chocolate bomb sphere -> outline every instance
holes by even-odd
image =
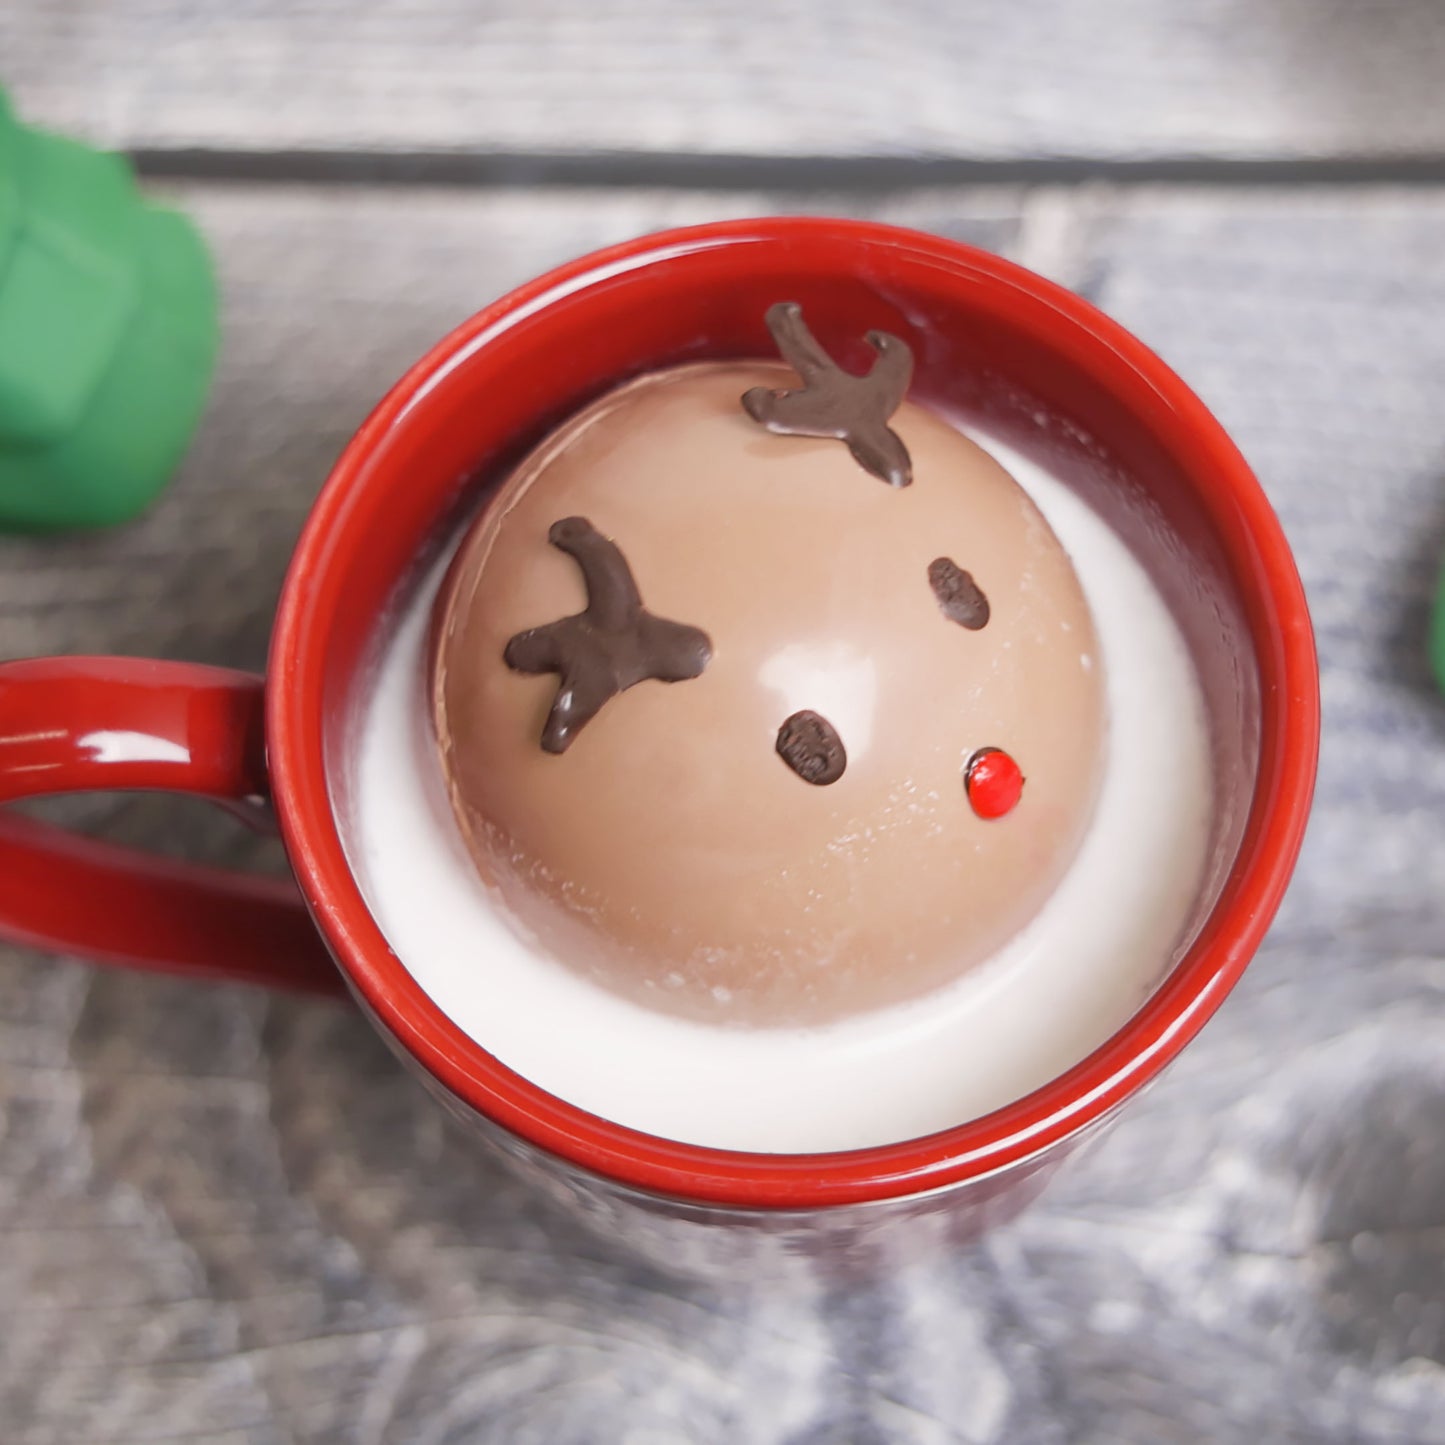
[[[986,453],[937,416],[903,400],[912,360],[896,337],[869,335],[879,359],[866,379],[838,370],[809,334],[796,306],[770,310],[769,323],[791,367],[764,362],[685,365],[622,385],[559,427],[500,487],[463,541],[435,607],[431,686],[435,727],[451,802],[477,868],[521,933],[557,960],[649,1005],[708,1020],[767,1025],[821,1022],[920,995],[985,959],[1037,913],[1076,855],[1101,777],[1106,719],[1100,660],[1089,610],[1066,553],[1028,496]]]

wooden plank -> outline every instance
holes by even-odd
[[[865,1287],[705,1290],[633,1266],[463,1141],[356,1015],[315,1004],[111,973],[9,952],[0,959],[0,1275],[0,1416],[12,1445],[105,1445],[169,1437],[228,1442],[446,1440],[570,1445],[623,1436],[789,1445],[821,1440],[1143,1445],[1243,1439],[1328,1445],[1436,1439],[1445,1413],[1442,1252],[1445,1155],[1433,1144],[1444,1104],[1441,894],[1445,886],[1445,726],[1425,686],[1419,633],[1426,583],[1445,541],[1445,340],[1434,320],[1445,292],[1445,194],[919,194],[881,213],[1006,248],[1082,288],[1171,359],[1216,408],[1253,458],[1295,541],[1319,621],[1329,725],[1318,818],[1286,918],[1241,988],[1171,1074],[1028,1216],[930,1270]],[[155,512],[127,531],[81,542],[0,542],[0,652],[110,647],[258,666],[285,554],[330,459],[389,378],[459,315],[545,264],[629,233],[730,212],[795,208],[798,198],[193,188],[179,192],[216,243],[226,290],[226,346],[213,404],[182,474]],[[102,801],[86,815],[140,841],[253,860],[231,832]]]
[[[182,0],[77,0],[61,5],[13,2],[0,9],[0,75],[34,117],[115,144],[149,148],[529,152],[628,151],[763,155],[1137,158],[1438,154],[1445,149],[1445,109],[1439,102],[1445,35],[1433,0],[1197,0],[1184,12],[1167,0],[1035,0],[897,0],[886,8],[865,0],[776,0],[760,11],[711,0],[679,6],[664,0],[511,0],[481,8],[464,0],[310,0],[197,7]]]

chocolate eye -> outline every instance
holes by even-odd
[[[1019,802],[1025,780],[1018,765],[1010,755],[1001,749],[988,747],[975,751],[965,766],[964,781],[968,799],[976,814],[985,819],[997,819],[1011,811]]]
[[[990,605],[987,598],[970,573],[962,569],[948,557],[939,557],[929,564],[928,573],[930,585],[945,617],[969,630],[981,630],[988,622],[990,615]]]
[[[793,771],[806,782],[820,786],[831,784],[841,777],[846,767],[846,752],[839,734],[826,719],[811,710],[801,710],[788,717],[780,727],[777,735],[776,751]]]

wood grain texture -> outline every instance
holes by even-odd
[[[640,1269],[476,1154],[354,1014],[322,1005],[106,972],[9,951],[0,960],[0,1414],[6,1445],[109,1445],[145,1441],[581,1445],[614,1440],[732,1444],[1170,1445],[1265,1440],[1291,1445],[1424,1445],[1445,1435],[1445,1053],[1445,706],[1426,689],[1422,643],[1427,587],[1445,542],[1444,194],[1095,192],[920,194],[872,211],[1006,250],[1080,288],[1153,344],[1201,390],[1253,459],[1297,547],[1320,631],[1328,722],[1319,809],[1290,904],[1247,979],[1173,1071],[1027,1216],[935,1268],[868,1287],[708,1290]],[[191,186],[178,194],[214,240],[224,274],[226,343],[213,402],[183,474],[153,514],[125,532],[78,542],[0,541],[0,652],[125,649],[258,667],[287,550],[332,456],[383,388],[422,347],[472,308],[553,261],[648,228],[723,214],[796,207],[797,197],[412,192]],[[94,799],[80,815],[126,837],[234,861],[269,861],[224,821],[154,803]]]
[[[760,9],[713,0],[512,0],[480,6],[468,0],[274,0],[198,5],[185,0],[6,0],[0,7],[0,77],[34,117],[124,146],[174,148],[701,152],[746,154],[1108,158],[1440,153],[1445,147],[1445,27],[1436,0],[1195,0],[1183,15],[1173,0],[1038,0],[1022,6],[990,0],[777,0]]]

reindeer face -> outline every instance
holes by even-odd
[[[908,379],[894,338],[875,338],[882,393],[845,415],[827,396],[830,363],[793,312],[774,313],[776,335],[805,365],[702,364],[644,378],[610,394],[565,425],[512,475],[465,540],[438,603],[432,701],[453,807],[483,878],[544,948],[611,987],[673,1012],[763,1024],[823,1020],[919,994],[986,957],[1035,913],[1068,866],[1086,827],[1102,764],[1103,696],[1092,622],[1067,557],[1026,495],[986,454],[930,413],[897,401]]]

